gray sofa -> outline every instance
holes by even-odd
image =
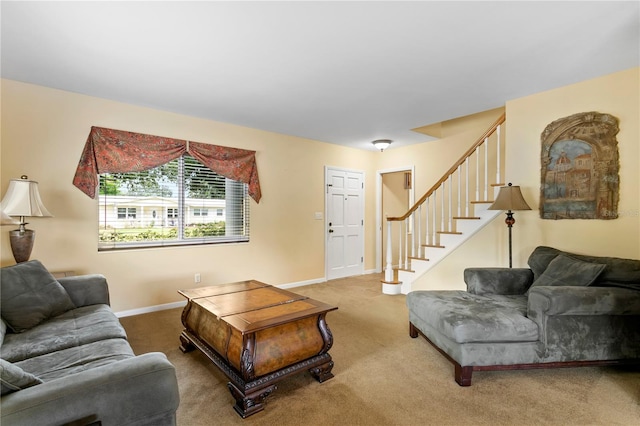
[[[149,353],[135,356],[126,338],[125,331],[110,308],[107,281],[103,275],[87,275],[55,279],[38,260],[33,260],[0,269],[1,336],[0,341],[0,375],[2,386],[2,395],[0,403],[1,424],[8,425],[175,425],[179,398],[175,369],[163,353]]]
[[[640,260],[588,256],[564,252],[554,248],[542,246],[536,248],[527,261],[530,268],[468,268],[463,272],[468,291],[414,291],[407,294],[406,302],[409,312],[410,336],[414,338],[421,334],[455,365],[455,381],[462,386],[470,386],[473,371],[626,364],[640,364]]]

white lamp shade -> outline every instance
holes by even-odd
[[[4,226],[5,225],[14,225],[19,224],[19,222],[8,215],[2,210],[0,210],[0,225]]]
[[[0,209],[7,215],[12,216],[31,217],[35,216],[42,217],[52,217],[52,215],[42,203],[38,189],[38,182],[29,180],[25,176],[21,179],[11,179],[8,189],[0,205]]]

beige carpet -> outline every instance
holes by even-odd
[[[136,353],[163,351],[176,367],[181,397],[178,419],[179,426],[204,425],[552,425],[640,425],[640,368],[581,368],[474,373],[471,387],[459,387],[453,379],[453,366],[421,337],[413,339],[408,336],[408,319],[404,296],[382,295],[378,275],[367,275],[296,288],[291,291],[340,307],[326,316],[334,337],[334,344],[330,352],[335,363],[333,371],[335,377],[320,385],[307,371],[279,382],[277,390],[268,398],[265,410],[243,420],[233,410],[234,401],[226,386],[226,377],[197,350],[184,355],[178,348],[181,329],[180,309],[176,309],[129,317],[121,319]]]

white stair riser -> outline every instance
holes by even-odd
[[[411,264],[411,269],[415,272],[403,271],[398,271],[398,280],[401,281],[401,294],[408,294],[411,290],[413,282],[431,269],[459,246],[503,212],[494,210],[487,210],[489,204],[484,203],[474,205],[475,210],[474,215],[482,219],[464,219],[456,220],[458,232],[462,232],[462,234],[440,234],[440,245],[445,248],[424,247],[424,256],[430,260],[426,261],[416,259],[412,259]]]
[[[467,220],[457,220],[456,227],[456,231],[466,234],[473,231],[477,227],[479,220],[475,219],[469,219]]]

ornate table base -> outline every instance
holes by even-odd
[[[196,348],[208,357],[229,379],[228,387],[236,402],[234,408],[239,415],[245,418],[264,409],[264,401],[276,388],[276,382],[307,369],[320,383],[332,378],[333,361],[328,352],[334,340],[325,319],[326,313],[337,308],[257,281],[246,281],[238,283],[181,291],[180,293],[189,299],[182,315],[182,321],[185,328],[180,337],[182,351],[187,352]]]
[[[244,418],[263,410],[265,399],[278,388],[275,383],[287,377],[307,370],[321,383],[333,377],[331,371],[334,365],[331,356],[327,353],[299,362],[256,379],[247,382],[221,357],[205,343],[192,334],[185,330],[180,337],[182,344],[180,348],[184,353],[197,348],[215,364],[230,380],[227,385],[236,402],[234,408],[239,415]]]

